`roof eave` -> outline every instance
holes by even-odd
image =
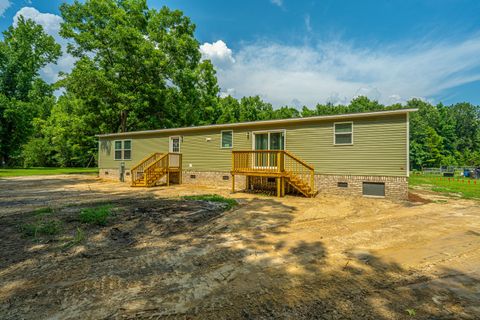
[[[417,108],[412,108],[408,109],[404,109],[358,113],[343,114],[335,115],[317,116],[301,118],[293,118],[272,120],[268,120],[245,122],[199,126],[150,130],[126,132],[120,133],[98,134],[94,136],[101,138],[116,137],[151,134],[173,132],[180,131],[193,131],[214,129],[233,128],[238,127],[255,126],[277,124],[283,124],[296,123],[320,121],[341,119],[350,118],[361,118],[375,116],[405,114],[417,111]]]

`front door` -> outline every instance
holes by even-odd
[[[169,152],[174,153],[180,153],[180,137],[170,137],[170,139]]]

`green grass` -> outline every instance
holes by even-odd
[[[21,225],[21,229],[24,235],[36,238],[41,235],[46,235],[50,236],[55,235],[60,233],[62,229],[62,225],[60,221],[54,220],[42,220],[34,223],[27,224]]]
[[[238,204],[236,200],[228,198],[215,194],[209,194],[205,195],[200,195],[186,196],[182,197],[183,199],[190,200],[197,200],[214,202],[218,202],[225,203],[227,206],[227,210],[231,209],[232,208]]]
[[[470,199],[480,199],[480,180],[476,180],[465,178],[459,177],[452,178],[436,176],[422,175],[411,175],[409,179],[409,187],[420,187],[428,189],[437,192],[449,195],[455,194],[463,198]]]
[[[79,244],[85,240],[86,236],[85,237],[85,233],[82,228],[77,227],[76,232],[74,237],[63,246],[63,249],[68,249]]]
[[[46,208],[41,208],[34,211],[34,214],[38,216],[42,216],[49,215],[54,213],[54,211],[53,209],[49,207],[44,207]]]
[[[98,174],[98,168],[60,168],[40,167],[35,168],[16,168],[0,169],[0,178],[5,177],[27,176],[42,175],[48,175],[71,174]]]
[[[92,208],[83,209],[79,214],[79,218],[82,223],[104,226],[107,224],[108,217],[111,215],[111,211],[112,207],[111,205],[103,205],[103,206]]]

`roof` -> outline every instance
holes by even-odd
[[[419,110],[415,108],[411,108],[409,109],[403,109],[380,111],[356,113],[332,115],[317,116],[298,118],[294,118],[271,120],[267,120],[244,122],[198,126],[149,130],[117,133],[99,134],[95,136],[102,138],[105,137],[117,137],[148,134],[177,132],[180,131],[185,132],[218,129],[228,129],[240,127],[285,124],[305,123],[319,121],[352,119],[376,116],[384,116],[406,114]]]

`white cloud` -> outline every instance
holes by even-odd
[[[220,67],[218,71],[219,84],[222,88],[226,88],[237,97],[252,95],[259,95],[276,106],[289,104],[293,102],[313,106],[317,103],[347,103],[356,96],[363,95],[387,104],[403,102],[413,97],[421,97],[430,98],[447,89],[480,79],[480,61],[477,56],[480,51],[480,36],[460,42],[450,42],[403,47],[362,48],[339,42],[324,42],[318,45],[290,46],[273,43],[258,43],[245,45],[233,56],[229,55],[230,63],[229,68]],[[230,52],[226,45],[223,52]]]
[[[283,7],[283,0],[270,0],[271,3],[280,7]]]
[[[306,15],[305,15],[304,19],[305,27],[307,31],[308,32],[312,32],[311,19],[309,14],[308,14]]]
[[[235,62],[232,54],[232,50],[228,48],[226,44],[221,40],[211,43],[205,43],[199,47],[202,54],[203,59],[208,59],[219,68],[222,69],[226,68]]]
[[[13,24],[16,25],[20,16],[22,16],[27,19],[31,19],[43,27],[46,33],[54,37],[57,43],[59,43],[62,47],[63,55],[58,60],[56,64],[49,64],[40,71],[40,74],[44,80],[50,83],[57,81],[59,71],[67,72],[71,72],[76,59],[66,52],[67,40],[63,39],[59,34],[60,28],[60,24],[64,21],[61,17],[57,15],[49,13],[42,13],[32,7],[22,7],[15,15],[13,19]]]
[[[0,17],[4,15],[5,12],[11,5],[12,4],[11,1],[7,0],[0,0]]]

